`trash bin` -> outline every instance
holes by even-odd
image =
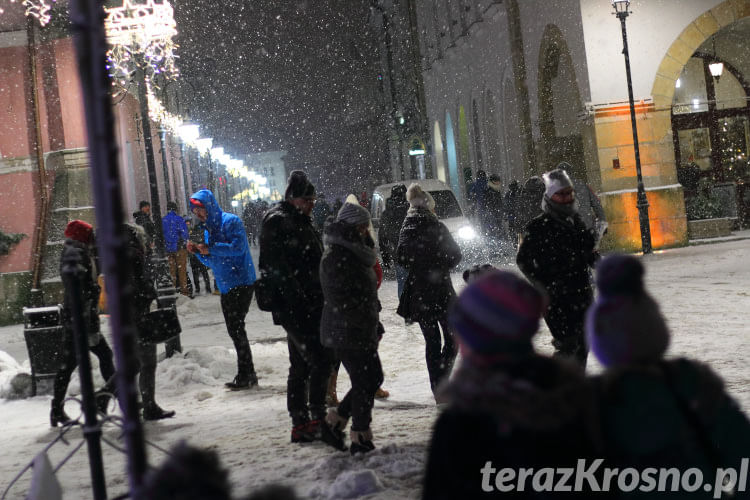
[[[37,381],[53,379],[58,370],[62,353],[63,342],[62,305],[33,308],[23,308],[24,324],[24,337],[28,351],[32,380],[32,396],[37,395]]]

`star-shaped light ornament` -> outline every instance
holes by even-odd
[[[129,85],[132,74],[139,66],[144,70],[148,80],[152,81],[156,75],[162,74],[168,79],[175,79],[179,74],[176,64],[177,57],[175,53],[177,46],[172,39],[177,33],[172,7],[168,0],[123,0],[122,6],[106,8],[105,29],[110,48],[107,54],[109,62],[108,68],[114,84],[124,88]]]
[[[49,0],[23,0],[20,2],[25,8],[25,12],[26,16],[32,17],[36,18],[42,27],[46,26],[50,21],[51,17],[50,12],[52,3],[56,0],[47,1]],[[15,0],[10,0],[10,4],[15,4],[20,3]],[[4,13],[4,8],[0,5],[0,14]]]

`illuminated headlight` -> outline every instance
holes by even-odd
[[[465,227],[461,227],[458,231],[458,236],[462,239],[466,240],[470,240],[476,238],[477,235],[474,229],[470,226],[463,226]]]

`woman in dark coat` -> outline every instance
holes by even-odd
[[[126,224],[127,239],[127,252],[133,275],[134,296],[133,301],[133,310],[139,335],[138,346],[138,356],[140,365],[139,384],[143,406],[143,420],[156,420],[173,417],[176,412],[163,410],[155,401],[155,375],[157,364],[156,345],[152,343],[141,341],[142,332],[151,326],[143,320],[147,317],[152,302],[157,296],[153,283],[148,277],[146,267],[145,233],[139,226]]]
[[[89,350],[98,357],[101,375],[106,381],[114,375],[115,370],[112,351],[100,331],[100,324],[98,312],[98,304],[100,288],[97,282],[98,271],[94,256],[95,242],[93,227],[85,221],[73,220],[66,227],[64,234],[66,238],[61,255],[60,264],[61,275],[66,262],[76,259],[81,270],[80,286],[83,317],[87,332]],[[63,343],[62,360],[54,381],[54,390],[51,405],[50,422],[53,427],[71,421],[64,409],[64,400],[72,374],[78,365],[75,347],[71,312],[72,298],[72,291],[65,280],[64,305],[62,313],[62,322],[64,334]],[[97,399],[100,409],[106,409],[106,399],[101,400]]]
[[[596,432],[593,394],[579,370],[565,361],[542,356],[534,352],[532,340],[537,331],[546,303],[543,293],[513,273],[486,269],[464,289],[452,308],[450,319],[461,347],[462,361],[449,383],[441,389],[441,397],[448,405],[435,424],[429,450],[423,495],[423,499],[526,498],[559,498],[560,492],[535,492],[530,478],[526,479],[525,488],[514,487],[511,491],[502,492],[496,487],[499,470],[509,468],[517,472],[522,468],[537,470],[544,468],[575,467],[578,459],[598,458],[599,445]],[[505,482],[505,486],[518,484],[517,477]]]
[[[462,259],[461,251],[444,224],[439,221],[433,212],[435,203],[431,196],[415,183],[408,188],[407,195],[410,206],[401,230],[397,250],[397,262],[408,270],[408,274],[397,312],[408,321],[418,322],[424,335],[426,346],[426,359],[431,388],[435,392],[439,383],[450,374],[457,352],[453,336],[447,321],[448,306],[456,294],[451,281],[450,272]]]
[[[645,290],[643,282],[644,269],[639,259],[632,256],[614,255],[602,260],[597,267],[597,288],[600,296],[587,313],[586,334],[592,352],[607,370],[596,379],[602,433],[608,456],[608,467],[626,468],[631,467],[675,468],[683,472],[692,468],[701,469],[705,481],[714,485],[717,468],[740,470],[750,450],[750,423],[736,402],[727,394],[722,379],[706,365],[687,359],[664,360],[664,355],[669,345],[670,333],[657,303]],[[681,498],[720,498],[712,491],[705,492],[701,487],[699,492],[674,496]],[[664,493],[641,493],[634,491],[627,498],[660,498]],[[721,498],[748,498],[749,492],[733,494]]]
[[[330,410],[327,419],[331,429],[343,433],[350,417],[352,417],[350,453],[367,452],[374,449],[372,432],[370,428],[371,416],[375,393],[383,380],[382,368],[377,349],[381,333],[379,318],[380,305],[377,294],[377,279],[375,271],[376,255],[373,242],[368,230],[370,221],[369,211],[357,204],[345,203],[338,214],[336,221],[326,226],[324,238],[325,250],[320,263],[320,280],[324,297],[324,305],[320,325],[321,343],[326,347],[333,349],[336,357],[342,362],[351,380],[352,387],[336,408]]]
[[[543,213],[527,224],[516,259],[519,268],[527,278],[545,289],[550,297],[550,304],[545,316],[545,320],[553,337],[552,343],[556,350],[555,355],[572,357],[585,368],[588,351],[584,339],[584,317],[586,310],[593,301],[593,291],[590,278],[590,270],[599,254],[595,250],[596,238],[593,232],[586,228],[579,214],[571,180],[563,170],[554,170],[544,175],[546,190],[543,200]]]

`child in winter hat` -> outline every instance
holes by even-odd
[[[357,203],[351,203],[348,201],[343,204],[337,215],[337,221],[341,221],[356,226],[365,225],[369,225],[370,221],[370,214],[368,210]]]
[[[431,211],[433,211],[435,207],[435,201],[429,192],[424,191],[418,183],[412,183],[407,190],[406,196],[411,208],[424,207]]]
[[[454,303],[449,314],[449,320],[460,341],[463,358],[480,365],[491,365],[499,361],[508,360],[533,355],[532,338],[538,330],[541,318],[547,306],[547,299],[544,293],[513,273],[499,270],[489,270],[472,282],[463,290]]]
[[[670,337],[666,322],[655,300],[645,291],[643,282],[644,268],[637,258],[625,255],[612,255],[602,260],[597,267],[596,283],[599,291],[599,296],[587,313],[586,326],[587,343],[602,365],[608,367],[631,364],[647,364],[661,360],[669,344]]]

